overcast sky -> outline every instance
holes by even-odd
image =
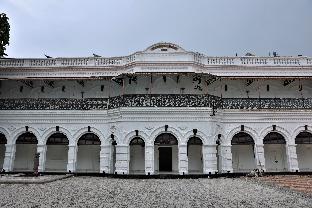
[[[200,52],[212,56],[231,56],[236,54],[243,55],[248,51],[260,55],[268,55],[269,51],[276,51],[281,55],[296,55],[300,54],[312,56],[312,0],[163,0],[31,0],[0,0],[0,12],[5,12],[10,19],[11,30],[10,45],[6,51],[9,57],[44,57],[43,53],[55,57],[90,56],[94,53],[104,56],[120,56],[143,50],[153,43],[162,41],[175,43],[187,50]]]

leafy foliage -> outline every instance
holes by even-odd
[[[9,18],[5,15],[7,14],[1,13],[0,16],[0,57],[7,56],[6,52],[5,54],[6,46],[7,45],[9,45],[9,41],[10,33],[9,35],[10,30],[10,26],[8,20]]]

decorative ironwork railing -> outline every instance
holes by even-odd
[[[182,95],[176,94],[171,94],[165,95],[159,94],[145,95],[127,95],[110,98],[109,103],[109,109],[121,107],[212,107],[217,105],[217,102],[220,102],[220,98],[210,95],[206,95],[186,94]]]
[[[41,98],[37,99],[33,98],[9,99],[0,99],[0,110],[102,110],[113,109],[121,107],[208,107],[216,109],[246,109],[250,110],[255,109],[308,109],[312,110],[312,98],[307,98],[303,99],[299,98],[221,98],[216,96],[210,95],[183,94],[185,95],[171,94],[166,95],[158,94],[128,94],[130,95],[125,95],[107,98],[88,98],[82,99],[60,98]]]
[[[108,98],[75,99],[65,98],[56,98],[58,99],[50,98],[41,98],[37,99],[33,98],[23,98],[21,99],[0,99],[0,110],[103,110],[107,109],[108,102]]]
[[[222,100],[222,104],[221,108],[226,109],[312,109],[312,98],[223,98]]]

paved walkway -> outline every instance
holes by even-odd
[[[218,178],[219,179],[148,179],[144,180],[140,179],[120,179],[93,177],[74,177],[45,184],[0,184],[0,207],[136,207],[217,207],[293,207],[312,207],[312,198],[290,191],[273,186],[266,185],[255,180]]]
[[[259,177],[258,179],[265,182],[285,188],[288,188],[295,191],[302,192],[308,194],[310,194],[312,198],[312,176],[308,176],[292,175],[279,176],[277,175],[278,176],[273,176]]]

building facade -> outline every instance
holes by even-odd
[[[26,59],[0,59],[0,168],[8,172],[32,171],[36,152],[40,153],[39,164],[39,172],[90,172],[128,174],[159,174],[163,173],[182,174],[200,174],[238,172],[248,172],[256,168],[269,172],[312,171],[312,57],[261,57],[257,56],[227,57],[213,57],[193,52],[186,51],[178,45],[170,43],[157,43],[144,50],[127,56],[107,58],[101,57]]]

